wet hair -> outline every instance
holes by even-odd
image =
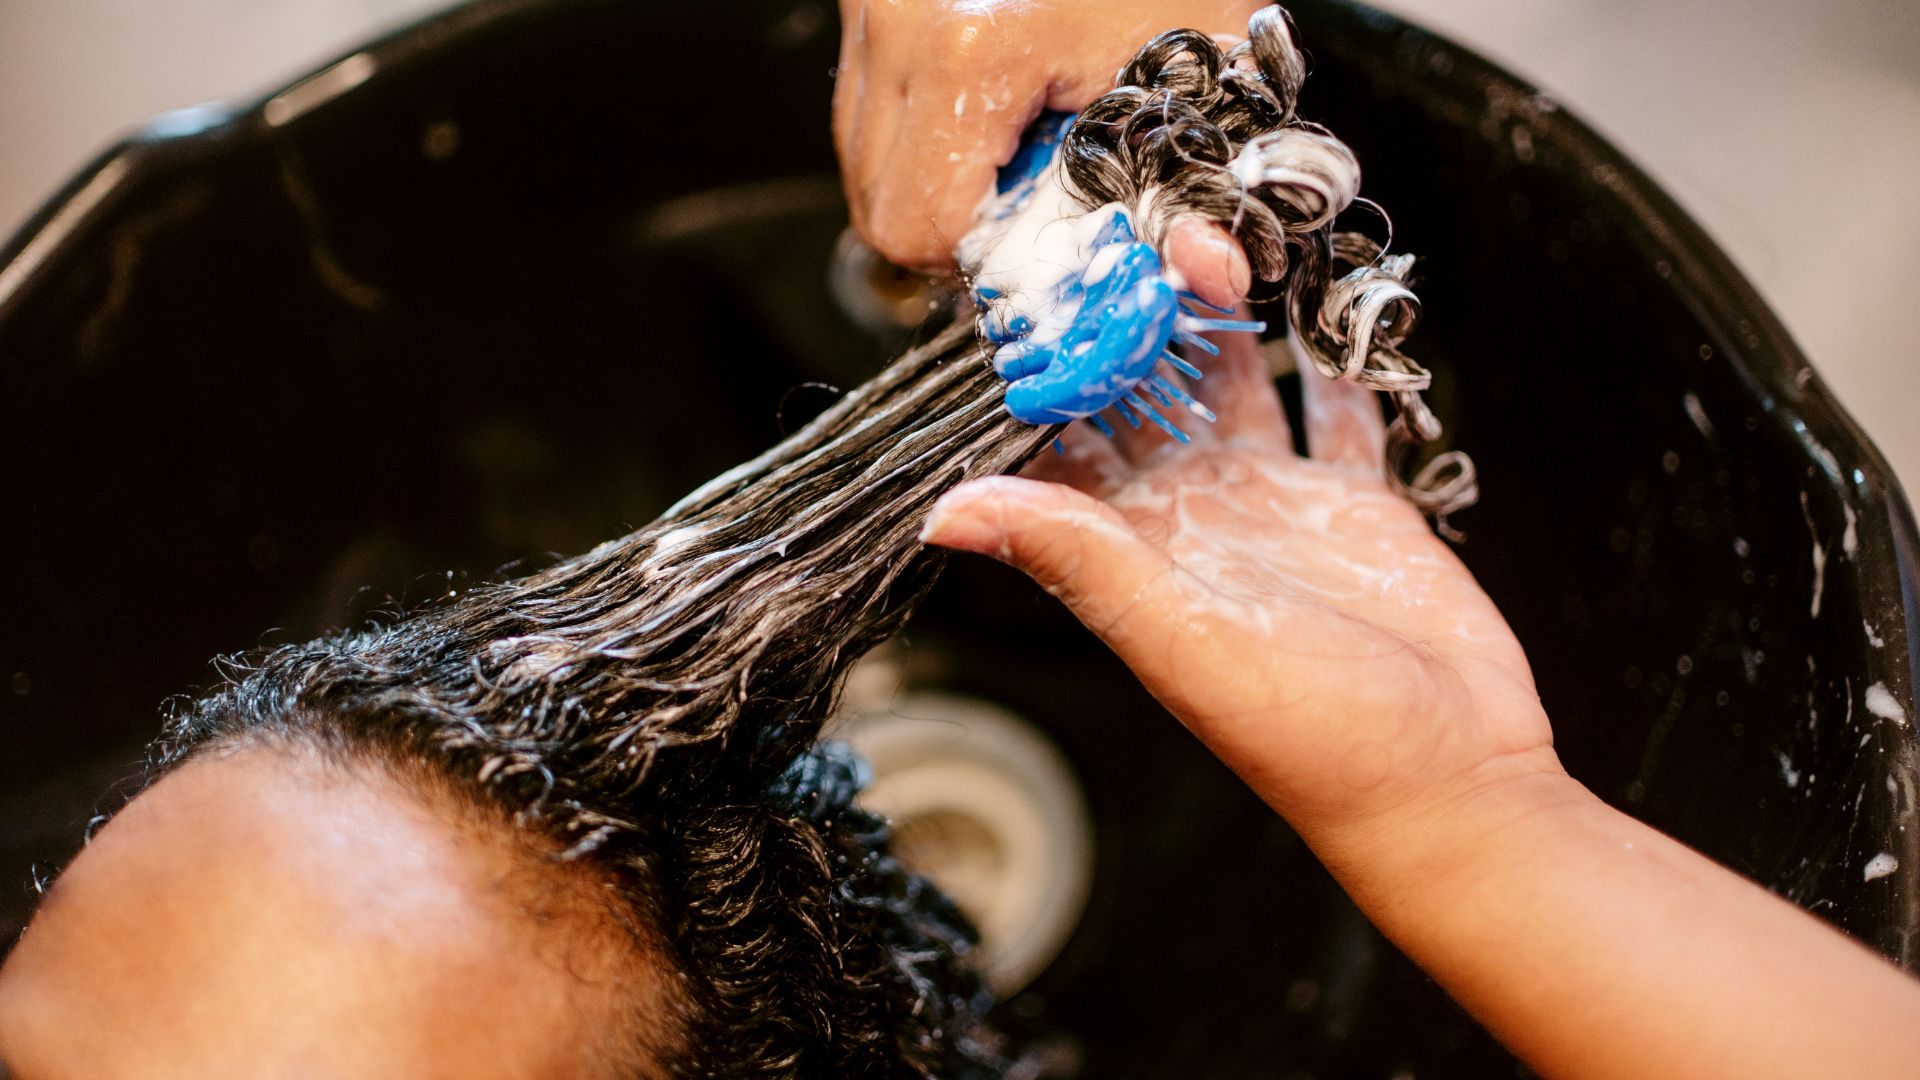
[[[181,709],[154,750],[154,773],[163,774],[203,749],[255,740],[315,745],[431,773],[546,839],[561,861],[594,867],[665,948],[680,976],[679,1031],[650,1041],[681,1046],[665,1069],[680,1076],[1001,1076],[1006,1047],[985,1021],[991,1002],[965,960],[974,935],[947,899],[888,854],[886,823],[852,805],[862,766],[841,746],[815,743],[853,661],[894,633],[934,580],[941,558],[916,539],[933,499],[957,481],[1013,470],[1047,439],[1000,409],[986,364],[954,350],[971,332],[958,326],[906,355],[770,452],[712,481],[643,529],[521,580],[480,586],[389,623],[232,661],[229,683]]]
[[[229,661],[225,684],[178,709],[151,755],[154,777],[209,749],[261,740],[320,747],[425,772],[546,841],[557,859],[599,872],[626,911],[666,950],[678,976],[677,1030],[664,1040],[633,1032],[629,1045],[672,1045],[668,1073],[695,1077],[858,1076],[985,1077],[1014,1071],[1021,1053],[991,1024],[991,1001],[967,963],[974,933],[947,900],[889,855],[885,822],[853,805],[862,767],[844,749],[817,740],[854,662],[898,630],[936,578],[943,558],[918,540],[933,501],[959,482],[1015,470],[1056,434],[1012,419],[971,326],[962,319],[910,351],[775,448],[704,485],[645,528],[523,579],[476,587],[385,623]],[[1346,148],[1292,116],[1304,65],[1283,15],[1271,8],[1254,17],[1251,42],[1223,54],[1206,35],[1177,30],[1151,42],[1067,136],[1066,174],[1088,205],[1124,200],[1156,229],[1183,213],[1203,214],[1240,236],[1262,278],[1278,282],[1314,324],[1300,332],[1316,361],[1417,402],[1424,375],[1393,347],[1412,325],[1403,265],[1331,227],[1359,185]],[[1459,504],[1417,484],[1408,490],[1442,511]],[[1398,429],[1424,434],[1403,400]],[[1330,275],[1343,260],[1354,268],[1336,285]]]
[[[1326,129],[1301,119],[1295,111],[1308,68],[1285,10],[1273,5],[1253,13],[1245,40],[1224,52],[1208,34],[1179,29],[1157,36],[1119,72],[1116,86],[1083,112],[1064,138],[1063,163],[1068,184],[1089,208],[1116,201],[1136,211],[1143,239],[1158,246],[1175,220],[1193,214],[1211,221],[1235,235],[1261,280],[1277,284],[1288,324],[1321,374],[1389,393],[1397,413],[1389,429],[1384,475],[1394,488],[1447,529],[1447,516],[1473,504],[1479,495],[1473,463],[1460,451],[1440,453],[1414,469],[1419,448],[1440,438],[1443,427],[1421,398],[1432,376],[1398,348],[1419,320],[1418,298],[1408,285],[1414,256],[1393,254],[1361,232],[1336,231],[1335,221],[1350,205],[1363,204],[1392,230],[1384,209],[1359,198],[1360,168],[1352,152]]]

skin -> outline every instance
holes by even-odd
[[[1143,43],[1168,28],[1192,28],[1228,40],[1244,35],[1249,15],[1263,5],[1242,0],[1128,0],[1100,3],[1038,2],[1034,0],[841,0],[843,39],[834,99],[834,132],[854,226],[874,249],[899,264],[935,274],[953,269],[953,247],[967,230],[1000,165],[1011,159],[1024,129],[1045,109],[1079,111],[1112,86],[1114,75]],[[1227,234],[1195,218],[1171,227],[1165,253],[1197,295],[1218,306],[1230,306],[1247,293],[1251,279],[1245,255]]]
[[[1169,709],[1295,827],[1371,919],[1538,1073],[1561,1078],[1891,1076],[1920,1072],[1920,984],[1828,925],[1600,801],[1561,769],[1523,651],[1489,598],[1414,510],[1391,494],[1380,477],[1381,415],[1370,392],[1305,374],[1309,458],[1296,457],[1263,357],[1236,335],[1196,390],[1221,416],[1184,449],[1151,429],[1107,441],[1076,426],[1063,459],[1043,454],[1032,477],[979,480],[948,493],[925,527],[928,542],[996,557],[1028,573],[1103,638]]]
[[[1539,1073],[1566,1078],[1883,1076],[1920,1070],[1920,985],[1821,922],[1599,801],[1561,769],[1522,648],[1472,576],[1380,479],[1381,415],[1368,394],[1306,374],[1308,459],[1295,456],[1264,357],[1237,336],[1197,391],[1221,416],[1182,450],[1151,429],[1107,443],[1076,426],[1063,458],[1042,457],[1036,475],[963,484],[939,503],[925,530],[928,542],[993,556],[1028,572],[1113,647],[1158,698],[1300,832],[1371,919]],[[529,881],[538,861],[389,779],[258,747],[191,763],[130,805],[63,876],[0,974],[0,1057],[18,1077],[359,1076],[536,1077],[604,1074],[589,1052],[611,996],[637,997],[658,1012],[663,993],[643,976],[631,984],[586,891]],[[1252,7],[1194,2],[1091,4],[938,0],[849,0],[835,124],[858,228],[896,262],[941,269],[980,195],[1038,109],[1084,107],[1138,42],[1171,25],[1235,32]],[[1169,254],[1202,297],[1225,306],[1246,292],[1245,260],[1225,237],[1194,225],[1173,231]]]
[[[611,1075],[593,1034],[611,1025],[610,993],[660,996],[604,914],[596,914],[589,887],[557,874],[504,830],[488,828],[448,805],[434,805],[378,770],[326,764],[314,756],[258,747],[195,759],[136,799],[100,833],[56,883],[0,973],[0,1057],[14,1080],[222,1077],[586,1077]]]

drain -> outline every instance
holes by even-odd
[[[849,228],[841,234],[832,258],[829,287],[842,310],[859,325],[887,337],[921,326],[933,312],[952,300],[949,292],[931,279],[892,264],[872,250]]]
[[[1093,829],[1082,791],[1066,759],[1040,730],[1001,707],[982,700],[937,693],[913,693],[897,698],[888,710],[844,715],[830,734],[850,742],[873,766],[874,778],[860,803],[894,822],[894,851],[908,866],[932,879],[980,930],[979,968],[991,988],[1004,997],[1028,985],[1063,949],[1086,908],[1093,867]]]

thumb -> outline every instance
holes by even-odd
[[[1186,287],[1207,304],[1221,308],[1233,308],[1245,299],[1251,288],[1251,266],[1243,248],[1226,230],[1195,214],[1189,214],[1178,218],[1168,231],[1165,252],[1167,259],[1182,278]]]
[[[1063,485],[1016,477],[991,477],[959,485],[935,504],[921,535],[924,543],[991,556],[1026,573],[1124,656],[1126,642],[1149,630],[1157,615],[1169,614],[1176,568],[1166,553],[1143,539],[1116,510],[1093,497]]]

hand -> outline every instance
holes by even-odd
[[[1296,458],[1266,367],[1253,343],[1235,334],[1197,388],[1221,419],[1183,448],[1148,428],[1108,443],[1075,424],[1064,458],[1043,454],[1030,478],[995,478],[959,486],[937,503],[925,530],[929,542],[995,556],[1031,574],[1112,647],[1161,701],[1293,824],[1375,925],[1538,1073],[1575,1080],[1674,1075],[1721,1078],[1912,1075],[1920,1064],[1920,986],[1889,963],[1783,900],[1600,801],[1560,769],[1522,650],[1488,598],[1420,516],[1380,480],[1381,417],[1372,393],[1304,371],[1310,460]]]
[[[1032,575],[1113,648],[1150,690],[1312,843],[1411,807],[1425,812],[1509,777],[1559,769],[1525,655],[1493,603],[1418,512],[1388,489],[1381,475],[1383,425],[1373,392],[1327,381],[1305,363],[1309,459],[1297,457],[1265,360],[1249,335],[1223,335],[1223,353],[1193,390],[1220,415],[1213,426],[1187,419],[1195,444],[1183,447],[1150,427],[1109,441],[1079,424],[1066,431],[1066,455],[1042,454],[1026,478],[997,478],[961,485],[937,503],[926,530],[928,542],[997,557]]]
[[[952,268],[952,249],[971,224],[975,209],[992,186],[996,169],[1010,159],[1026,126],[1045,108],[1077,112],[1112,87],[1115,73],[1147,40],[1168,29],[1191,28],[1223,36],[1243,37],[1250,13],[1264,5],[1246,0],[1123,0],[1097,4],[1074,0],[841,0],[843,39],[834,102],[834,129],[854,225],[874,249],[897,263],[934,273]],[[1165,252],[1197,294],[1218,306],[1230,306],[1246,294],[1251,281],[1245,256],[1225,233],[1196,219],[1171,231]]]

